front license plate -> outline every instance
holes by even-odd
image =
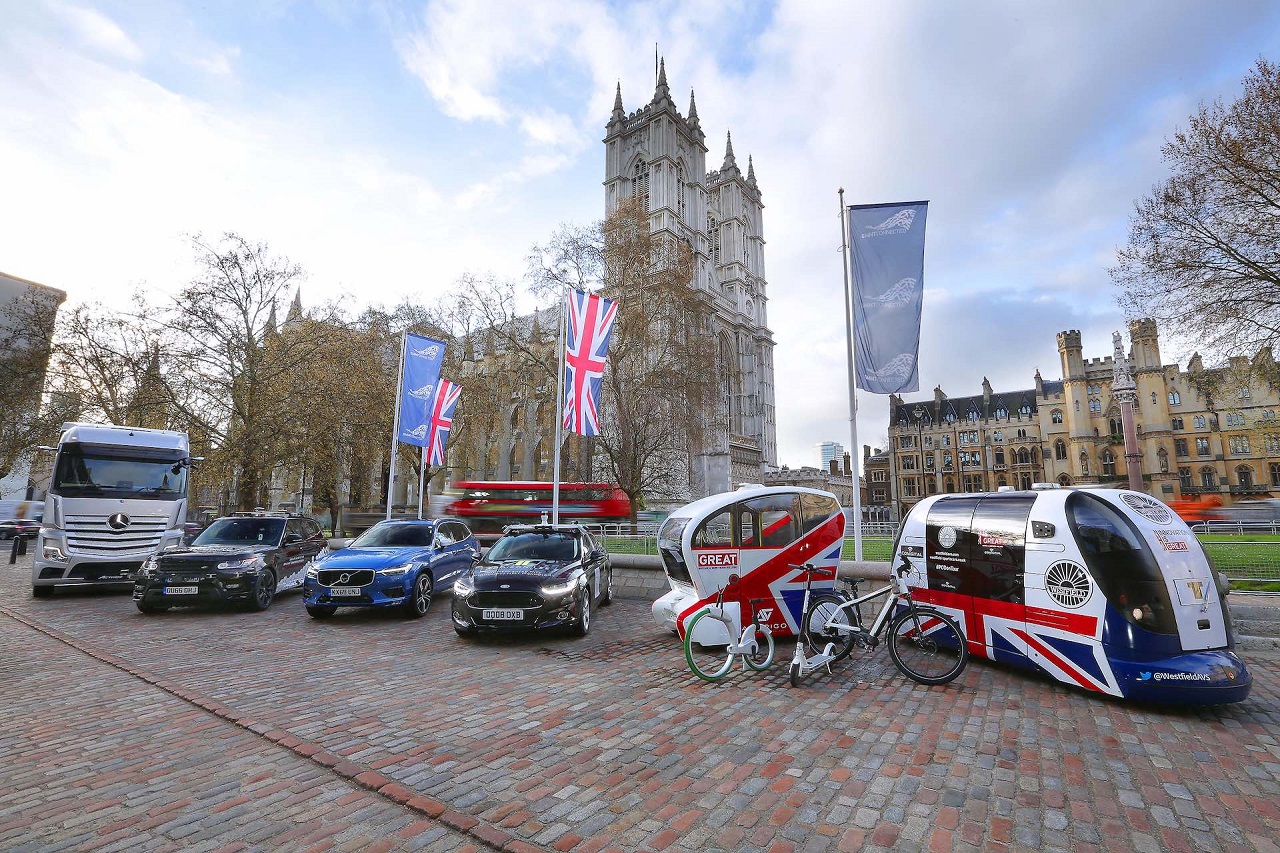
[[[505,620],[518,621],[524,618],[522,609],[517,609],[506,608],[502,609],[486,609],[482,611],[482,619],[500,621]]]
[[[340,587],[334,587],[329,590],[330,597],[359,597],[362,593],[362,588]]]
[[[198,594],[199,590],[199,586],[172,586],[165,587],[163,591],[165,595],[185,595]]]

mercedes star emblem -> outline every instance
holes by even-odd
[[[130,525],[131,521],[129,517],[122,513],[117,513],[110,516],[106,522],[108,527],[116,531],[120,531],[125,529]]]

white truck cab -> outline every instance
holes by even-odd
[[[149,556],[181,542],[187,506],[187,474],[191,459],[187,436],[184,432],[68,422],[62,428],[33,561],[32,596],[47,597],[59,586],[131,588],[134,573]]]

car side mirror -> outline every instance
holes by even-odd
[[[352,540],[349,538],[332,538],[328,540],[328,547],[332,550],[340,550],[349,547]]]
[[[295,533],[289,533],[285,535],[284,542],[286,544],[293,544],[302,541],[303,537],[299,534]]]
[[[606,551],[602,549],[597,549],[592,551],[591,556],[593,560],[603,559],[606,555]]]

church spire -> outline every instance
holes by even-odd
[[[276,307],[275,301],[273,299],[263,336],[268,336],[276,334],[278,330],[278,325]]]
[[[652,103],[659,104],[666,102],[670,103],[671,99],[665,69],[665,56],[659,60],[659,73]]]
[[[749,162],[747,177],[747,183],[754,187],[757,184],[752,157],[749,153],[748,163]]]
[[[300,295],[300,286],[295,292],[295,296],[286,317],[286,325],[300,321],[302,318],[302,312],[303,310]]]
[[[688,120],[691,125],[696,126],[699,124],[694,90],[691,88],[689,111],[688,116]]]
[[[611,119],[611,123],[622,120],[625,116],[623,105],[619,80],[617,84]]]
[[[727,131],[727,139],[725,157],[720,171],[726,171],[730,169],[737,169],[736,161],[733,150],[731,132]]]

